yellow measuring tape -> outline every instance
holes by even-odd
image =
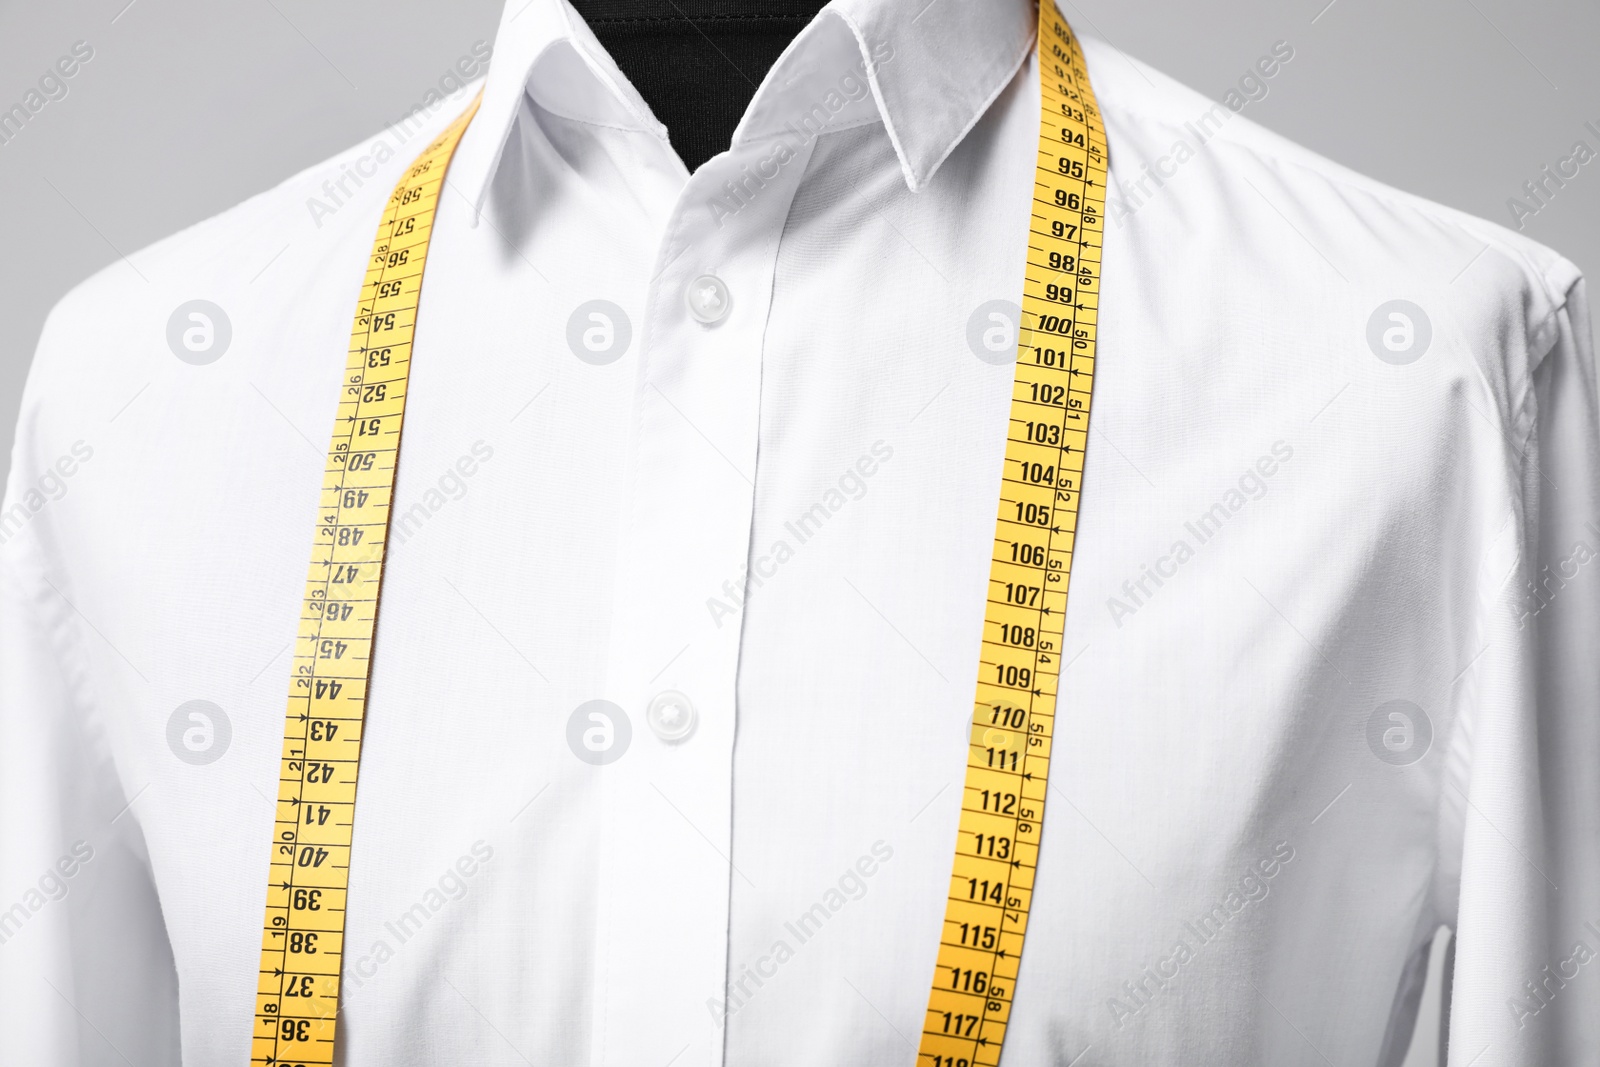
[[[918,1058],[934,1067],[997,1065],[1009,1017],[1032,894],[1049,763],[1067,593],[1092,390],[1107,152],[1081,49],[1051,0],[1043,0],[1038,34],[1042,120],[1013,395],[963,807],[942,938]],[[449,160],[478,107],[477,100],[408,169],[392,195],[377,234],[354,321],[343,389],[327,459],[288,699],[253,1031],[252,1062],[287,1067],[333,1064],[360,742],[416,315],[433,221]]]
[[[1068,589],[1087,440],[1096,345],[1107,162],[1104,131],[1080,47],[1051,0],[1042,0],[1038,34],[1041,122],[1017,361],[957,845],[937,960],[918,1056],[918,1067],[974,1067],[998,1064],[1009,1021],[1033,894],[1051,755]]]
[[[333,1064],[358,766],[372,649],[419,297],[433,223],[449,160],[478,107],[477,100],[407,169],[386,206],[359,298],[324,476],[294,656],[284,733],[252,1041],[252,1062],[290,1067]]]

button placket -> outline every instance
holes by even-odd
[[[757,141],[730,152],[690,178],[675,208],[639,329],[640,361],[629,456],[631,496],[619,540],[619,559],[608,666],[609,695],[642,720],[650,737],[636,737],[626,757],[604,768],[597,872],[604,887],[651,886],[646,897],[615,889],[598,920],[594,1063],[618,1067],[682,1056],[681,1062],[721,1065],[723,1034],[709,1005],[725,996],[730,885],[732,758],[739,629],[707,612],[706,601],[745,568],[753,510],[763,336],[779,240],[810,146],[732,217],[719,217],[707,207],[741,171],[773,148]]]

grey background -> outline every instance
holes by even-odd
[[[72,285],[121,256],[222,210],[375,133],[405,113],[476,40],[493,41],[499,1],[247,0],[227,5],[186,0],[111,0],[42,4],[0,0],[0,111],[17,102],[76,40],[88,41],[96,55],[70,80],[68,96],[50,103],[0,151],[0,440],[11,440],[20,390],[45,314]],[[1506,201],[1583,139],[1599,152],[1600,104],[1600,67],[1591,55],[1600,35],[1600,5],[1588,0],[1242,0],[1196,4],[1173,0],[1078,0],[1067,9],[1078,25],[1219,100],[1278,39],[1293,45],[1296,58],[1268,83],[1269,96],[1248,106],[1248,117],[1373,177],[1498,222],[1511,223]],[[1525,232],[1564,253],[1591,275],[1600,270],[1600,164],[1590,163],[1525,225]]]
[[[476,40],[493,41],[499,0],[340,0],[248,0],[227,4],[194,0],[114,0],[47,4],[0,0],[0,109],[9,108],[79,39],[96,53],[70,81],[67,97],[50,103],[0,152],[0,439],[11,440],[23,380],[46,312],[75,283],[122,256],[223,209],[376,132],[405,113]],[[1295,55],[1247,116],[1327,156],[1399,187],[1503,224],[1512,223],[1506,202],[1581,139],[1600,152],[1600,137],[1583,127],[1600,121],[1600,5],[1590,0],[1238,0],[1200,4],[1180,0],[1080,0],[1066,9],[1076,24],[1218,100],[1279,39],[1293,44]],[[1600,271],[1600,160],[1595,160],[1526,223],[1524,232],[1564,253],[1592,276]],[[1408,1065],[1429,1062],[1437,1037],[1426,1011]]]

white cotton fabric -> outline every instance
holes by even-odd
[[[1039,120],[1032,8],[1021,0],[835,0],[767,76],[730,150],[689,175],[639,98],[564,0],[513,0],[497,37],[483,107],[452,168],[427,266],[362,761],[339,1041],[346,1066],[532,1063],[610,1067],[913,1064],[938,942],[958,817],[1012,377],[968,344],[981,305],[1020,297]],[[1409,1038],[1427,945],[1439,923],[1455,928],[1450,1067],[1590,1063],[1600,1048],[1600,733],[1597,391],[1584,288],[1571,263],[1516,234],[1350,174],[1090,38],[1084,42],[1113,158],[1094,408],[1037,893],[1003,1063],[1027,1065],[1395,1065]],[[0,1061],[11,1065],[241,1063],[247,1060],[287,674],[327,442],[362,265],[392,184],[425,142],[467,105],[466,93],[90,278],[51,314],[27,387],[0,526]],[[595,698],[625,709],[632,742],[609,766],[582,763],[568,746],[569,716]],[[178,360],[166,341],[173,309],[198,298],[224,309],[232,343],[208,366]],[[623,309],[631,341],[614,363],[583,362],[568,346],[568,320],[594,299]],[[180,760],[168,724],[193,699],[220,707],[231,735],[213,763]],[[696,732],[670,746],[649,729],[646,706],[667,689],[693,701]],[[684,292],[703,273],[722,279],[733,303],[718,325],[693,319]],[[1373,314],[1395,299],[1422,309],[1432,336],[1420,359],[1394,361],[1418,321]]]

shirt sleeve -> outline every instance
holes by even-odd
[[[1442,866],[1459,872],[1458,894],[1443,910],[1454,913],[1455,945],[1447,1058],[1449,1067],[1534,1067],[1595,1062],[1600,1050],[1600,682],[1600,405],[1584,282],[1578,280],[1551,319],[1552,345],[1534,368],[1532,385],[1507,438],[1519,442],[1509,455],[1518,490],[1504,533],[1486,564],[1485,598],[1482,668],[1468,673],[1467,716],[1451,750],[1440,799],[1456,829]]]
[[[167,1065],[179,1063],[177,981],[135,805],[116,772],[104,734],[84,712],[93,697],[83,653],[84,625],[62,591],[66,580],[39,565],[38,543],[46,523],[36,517],[19,529],[14,521],[1,526],[0,547],[0,1034],[0,1063],[8,1067],[75,1067],[79,1065]],[[14,456],[12,487],[17,487],[33,459],[22,432]],[[17,518],[15,494],[8,494],[3,510]]]

